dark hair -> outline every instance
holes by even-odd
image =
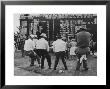
[[[76,34],[82,31],[86,31],[88,30],[84,28],[80,28],[76,33]]]
[[[59,35],[58,34],[57,39],[61,39],[61,36]]]
[[[85,31],[88,30],[84,28],[80,28],[81,31]]]

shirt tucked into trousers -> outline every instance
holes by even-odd
[[[36,48],[35,52],[39,55],[40,58],[41,56],[41,66],[42,70],[44,67],[44,61],[46,57],[48,64],[49,68],[51,68],[51,58],[49,54],[49,46],[47,41],[43,38],[42,38],[38,40],[36,44]]]
[[[66,49],[67,49],[66,46],[66,42],[62,41],[64,40],[59,39],[55,41],[54,41],[52,45],[53,45],[53,50],[55,53],[56,57],[54,69],[55,71],[58,64],[60,57],[64,65],[65,69],[66,70],[67,70],[67,66],[65,61]]]

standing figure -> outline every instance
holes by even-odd
[[[24,54],[24,47],[25,41],[25,37],[21,37],[20,42],[21,49],[22,57],[26,56]]]
[[[38,39],[37,35],[34,35],[33,42],[34,40],[35,47],[34,51],[36,54],[36,56],[39,67],[41,66],[40,61],[40,56],[39,58],[37,51],[36,53],[37,48],[36,50],[36,45],[38,41]]]
[[[31,61],[30,66],[34,66],[34,62],[36,59],[36,53],[32,50],[34,50],[35,46],[33,39],[34,36],[32,35],[30,35],[28,40],[26,40],[24,45],[25,55],[30,57],[31,59]]]
[[[51,68],[51,56],[49,54],[49,45],[46,39],[47,37],[45,33],[43,33],[42,32],[41,37],[37,42],[36,44],[36,48],[35,52],[39,55],[37,56],[41,57],[41,69],[44,69],[44,61],[46,57],[48,64],[50,70]]]
[[[76,55],[75,51],[77,47],[76,46],[77,42],[76,44],[75,39],[72,39],[70,43],[70,58],[73,59],[74,59]]]
[[[67,49],[66,42],[62,40],[60,36],[59,36],[57,40],[53,42],[52,46],[53,44],[53,51],[55,52],[56,58],[54,68],[55,71],[58,64],[60,58],[61,58],[65,68],[66,71],[67,69],[67,67],[65,59],[66,51]]]
[[[83,62],[83,66],[84,70],[88,70],[87,63],[87,55],[90,51],[89,45],[91,38],[91,34],[89,32],[88,33],[86,29],[82,28],[80,28],[80,31],[76,34],[76,38],[77,46],[76,53],[78,58],[77,67],[76,65],[76,70],[80,70],[80,67]]]
[[[18,36],[19,35],[14,33],[14,44],[16,51],[18,48],[17,41],[18,37]]]
[[[91,38],[90,45],[90,50],[92,54],[93,55],[94,55],[97,49],[97,45],[95,41],[94,43],[92,39]]]

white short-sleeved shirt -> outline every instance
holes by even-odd
[[[35,48],[35,44],[33,40],[29,39],[27,41],[26,39],[24,46],[24,50],[29,51],[34,49]]]
[[[66,42],[62,41],[64,40],[59,39],[57,40],[52,43],[53,47],[53,51],[56,52],[65,51],[67,49],[66,44]]]
[[[49,46],[47,41],[43,38],[39,39],[36,43],[36,49],[47,49],[45,50],[49,51]]]

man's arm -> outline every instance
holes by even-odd
[[[46,42],[46,49],[49,53],[49,45],[47,41]]]
[[[56,42],[55,40],[52,44],[52,47],[54,53],[55,51],[55,42]]]

